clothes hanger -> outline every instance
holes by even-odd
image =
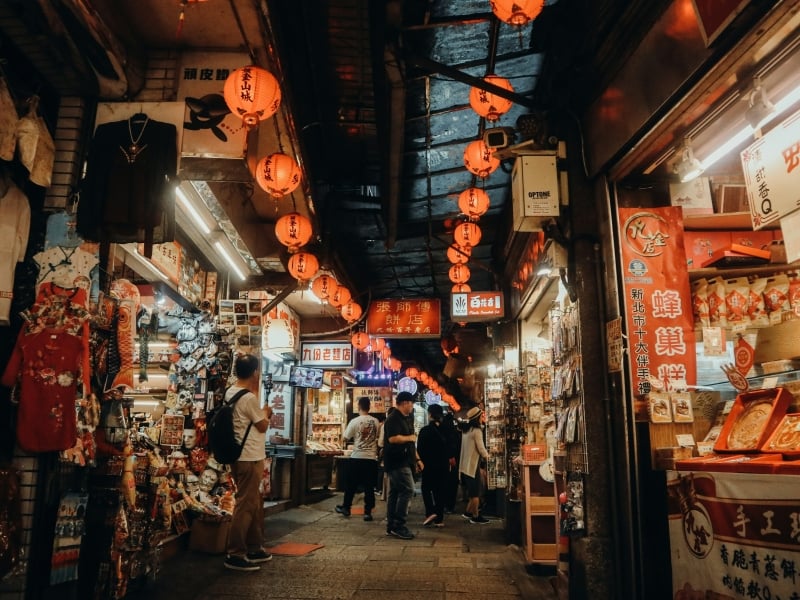
[[[142,111],[141,103],[138,111],[129,118],[130,123],[139,125],[145,122],[149,119],[148,115]]]

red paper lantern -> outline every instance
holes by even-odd
[[[471,107],[479,116],[484,117],[489,121],[495,121],[509,110],[514,102],[503,97],[487,91],[478,87],[471,87],[469,98]],[[514,91],[513,87],[507,79],[494,75],[489,75],[484,78],[484,81],[511,92]]]
[[[315,278],[311,285],[312,292],[321,300],[328,300],[338,287],[338,283],[335,278],[327,274],[321,274]]]
[[[364,332],[356,332],[351,338],[351,342],[354,347],[358,350],[363,350],[369,345],[370,341],[368,334]]]
[[[362,309],[359,304],[351,301],[341,306],[340,311],[344,319],[349,322],[353,322],[359,319],[362,314]]]
[[[345,287],[339,285],[334,293],[329,297],[328,301],[333,307],[339,308],[343,305],[350,301],[352,297],[351,292]]]
[[[310,220],[306,217],[296,212],[292,212],[284,215],[278,219],[275,225],[275,231],[276,237],[280,243],[288,247],[289,252],[293,253],[298,251],[300,247],[306,244],[310,241],[313,232]]]
[[[468,144],[464,152],[464,164],[469,171],[478,177],[485,178],[499,167],[500,161],[495,155],[493,151],[486,146],[482,139],[471,142]]]
[[[402,369],[402,362],[398,359],[394,357],[392,357],[389,361],[390,365],[390,369],[393,371],[398,372]]]
[[[458,205],[460,210],[471,219],[477,219],[488,211],[490,204],[490,199],[487,193],[480,188],[470,187],[459,194]]]
[[[490,4],[493,12],[498,19],[513,26],[521,26],[526,24],[535,19],[542,11],[544,4],[544,0],[490,0]]]
[[[386,347],[386,343],[385,339],[381,338],[372,338],[371,343],[372,350],[376,352],[380,352]]]
[[[391,358],[391,349],[387,346],[380,351],[381,357],[384,361],[386,361]]]
[[[451,289],[451,293],[466,293],[471,291],[471,287],[465,283],[458,284],[454,284]]]
[[[414,378],[414,379],[418,378],[419,374],[419,370],[414,367],[410,367],[406,369],[405,373],[407,377]]]
[[[245,127],[252,128],[276,113],[280,105],[281,99],[281,91],[277,79],[268,71],[254,65],[250,65],[235,70],[227,77],[223,90],[225,101],[230,111],[243,120]]]
[[[475,246],[480,242],[481,236],[481,231],[477,224],[467,221],[459,224],[454,231],[454,240],[457,245],[464,247],[471,247]]]
[[[301,179],[301,170],[295,159],[284,153],[273,153],[260,160],[256,168],[256,181],[262,189],[274,197],[279,198],[294,191],[299,186]]]
[[[306,252],[297,252],[289,258],[288,269],[290,274],[301,283],[310,280],[316,274],[319,269],[318,259],[313,254]]]
[[[447,257],[450,262],[454,264],[466,264],[471,256],[472,248],[471,246],[460,246],[456,244],[452,244],[447,251]]]
[[[449,277],[452,282],[458,284],[467,282],[469,279],[471,274],[469,269],[466,265],[462,264],[455,264],[450,267],[449,272]]]

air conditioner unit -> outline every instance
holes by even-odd
[[[560,204],[560,176],[557,167],[557,152],[553,150],[518,156],[512,171],[512,202],[514,231],[540,231],[549,219],[559,216]]]

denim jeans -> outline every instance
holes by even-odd
[[[406,523],[410,502],[414,492],[414,484],[412,472],[410,466],[405,466],[388,471],[389,483],[389,489],[387,505],[387,531],[402,529],[406,527]]]

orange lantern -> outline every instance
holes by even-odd
[[[338,287],[338,283],[335,278],[327,274],[321,274],[315,278],[311,285],[312,292],[321,300],[328,300]]]
[[[470,105],[475,112],[480,116],[485,118],[490,121],[495,121],[509,110],[513,103],[512,101],[478,87],[471,87],[469,97]],[[508,91],[513,92],[514,90],[509,80],[495,75],[489,75],[484,78],[484,81],[498,87]]]
[[[454,240],[457,245],[464,247],[471,247],[475,246],[480,242],[481,236],[481,231],[478,225],[472,222],[467,221],[459,224],[454,231]]]
[[[471,219],[477,219],[488,211],[490,204],[490,200],[488,194],[480,188],[470,187],[459,194],[458,205],[460,210]]]
[[[471,286],[465,283],[458,284],[454,284],[451,289],[451,293],[467,293],[471,291]]]
[[[273,153],[260,160],[256,168],[256,181],[262,189],[274,197],[279,198],[294,191],[299,186],[301,178],[300,168],[295,159],[284,153]]]
[[[419,371],[417,368],[413,367],[408,367],[405,372],[406,376],[412,378],[416,379],[419,375]]]
[[[381,357],[384,361],[386,361],[391,358],[391,349],[387,346],[386,346],[380,351]]]
[[[454,264],[466,264],[471,256],[472,248],[469,246],[459,246],[456,244],[452,244],[447,251],[447,257],[450,262]]]
[[[356,332],[351,338],[351,342],[354,347],[358,350],[364,350],[369,344],[370,340],[368,335],[364,332]]]
[[[380,352],[385,348],[386,344],[385,339],[381,338],[372,338],[371,342],[372,350],[376,352]]]
[[[498,19],[511,25],[516,26],[521,26],[526,24],[535,19],[541,12],[544,5],[544,0],[490,0],[490,4],[493,12]]]
[[[362,314],[362,309],[359,304],[351,301],[341,306],[340,311],[344,319],[349,322],[353,322],[359,319]]]
[[[449,270],[449,277],[452,282],[457,284],[464,283],[468,281],[470,277],[470,270],[466,265],[462,264],[457,264],[451,266]]]
[[[250,65],[235,70],[226,79],[223,90],[225,101],[230,111],[243,120],[245,127],[252,128],[276,113],[280,105],[281,99],[281,91],[277,79],[268,71],[254,65]]]
[[[469,171],[478,177],[485,178],[499,167],[500,161],[495,155],[493,151],[486,146],[482,139],[471,142],[468,144],[464,152],[464,164]]]
[[[275,225],[275,233],[277,238],[280,243],[288,247],[289,252],[293,253],[298,251],[300,247],[308,243],[313,235],[311,223],[308,218],[296,212],[292,212],[284,215],[278,219]]]
[[[333,306],[339,308],[343,305],[350,301],[352,297],[351,292],[345,287],[339,285],[333,294],[329,297],[328,302]]]
[[[402,366],[402,362],[398,359],[394,357],[393,356],[390,360],[390,367],[392,371],[398,372],[401,370]]]
[[[319,269],[318,259],[313,254],[306,252],[297,252],[290,257],[288,267],[289,273],[296,279],[302,283],[311,279],[316,274]]]

